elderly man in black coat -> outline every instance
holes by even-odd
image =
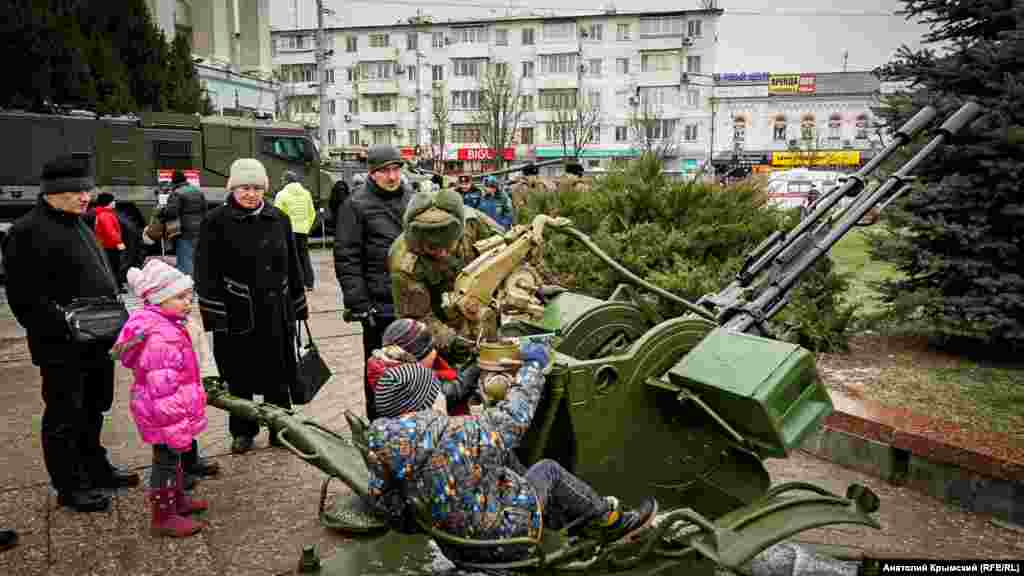
[[[40,369],[45,407],[42,419],[42,443],[45,463],[60,504],[84,512],[102,511],[110,506],[110,497],[100,490],[138,484],[139,475],[120,472],[111,465],[100,441],[104,412],[112,407],[114,387],[114,363],[108,355],[112,343],[81,344],[73,342],[62,310],[76,298],[97,297],[115,298],[118,294],[118,281],[94,234],[81,218],[87,209],[94,183],[88,169],[73,157],[62,157],[45,164],[40,180],[41,193],[34,209],[14,223],[4,247],[8,302],[17,320],[26,330],[32,361]]]
[[[254,394],[262,394],[265,402],[290,409],[290,385],[296,376],[295,322],[308,318],[307,302],[294,234],[288,217],[263,198],[270,184],[265,168],[258,160],[243,157],[232,164],[227,185],[230,194],[226,203],[210,211],[201,224],[195,256],[195,285],[205,329],[213,332],[213,352],[220,375],[225,378],[230,394],[251,400]],[[231,415],[228,428],[233,438],[232,451],[240,454],[252,449],[259,424]],[[271,445],[277,445],[276,431],[271,430]]]

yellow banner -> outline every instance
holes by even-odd
[[[769,84],[768,88],[769,94],[797,93],[799,91],[800,79],[800,74],[771,74],[769,78]]]
[[[772,152],[772,166],[856,166],[860,164],[860,152],[855,150],[838,150],[834,151],[796,151]]]

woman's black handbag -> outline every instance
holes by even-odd
[[[122,301],[116,297],[77,298],[67,306],[63,308],[64,316],[72,339],[75,343],[84,344],[102,343],[112,345],[116,340],[122,328],[129,318],[129,314]]]
[[[299,332],[296,333],[296,342],[298,354],[296,378],[291,386],[291,399],[293,404],[302,405],[311,402],[318,392],[331,376],[332,372],[323,360],[312,338],[307,321],[303,321],[308,341],[304,348],[301,343],[301,336]]]

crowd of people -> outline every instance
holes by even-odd
[[[140,475],[115,468],[100,441],[103,413],[113,406],[115,361],[133,373],[130,407],[141,441],[153,447],[148,490],[154,536],[188,537],[203,529],[193,515],[211,504],[190,494],[199,477],[218,474],[217,464],[201,457],[196,439],[207,427],[204,357],[209,356],[205,333],[212,333],[214,365],[231,394],[290,408],[288,384],[296,372],[295,323],[308,318],[306,293],[315,284],[306,240],[317,214],[298,175],[286,171],[273,203],[266,200],[270,182],[265,167],[257,159],[241,158],[230,165],[227,202],[208,211],[201,192],[176,171],[170,195],[156,215],[164,230],[174,221],[175,266],[159,258],[121,263],[127,244],[109,194],[100,194],[92,221],[81,218],[89,210],[94,181],[85,166],[66,156],[45,165],[38,205],[14,225],[4,247],[10,307],[27,332],[32,361],[40,368],[45,406],[42,423],[43,456],[60,504],[83,513],[110,507],[109,489],[138,485]],[[478,255],[476,241],[507,231],[514,223],[513,203],[494,178],[415,192],[403,176],[403,159],[392,145],[370,148],[366,181],[333,189],[329,206],[335,214],[334,264],[347,312],[363,326],[365,415],[371,421],[365,455],[369,468],[369,506],[396,531],[420,532],[424,521],[453,536],[487,541],[521,537],[537,540],[543,528],[570,528],[573,533],[612,542],[631,539],[650,523],[658,507],[652,498],[629,510],[612,497],[603,497],[551,459],[524,468],[513,452],[529,428],[542,393],[550,352],[542,343],[523,344],[514,381],[500,398],[481,385],[475,340],[466,336],[464,323],[446,313],[440,298],[452,289],[457,274]],[[124,287],[142,301],[114,340],[81,344],[69,338],[63,310],[80,297],[116,298]],[[441,543],[446,556],[458,562],[505,561],[528,554],[522,546],[462,547]],[[252,449],[260,425],[230,414],[231,452],[240,455]],[[15,544],[18,535],[0,530],[0,548]],[[197,299],[201,325],[191,315],[193,299]],[[270,444],[279,442],[271,429]]]

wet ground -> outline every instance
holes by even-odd
[[[222,465],[221,476],[203,481],[195,493],[211,501],[211,510],[205,514],[206,529],[199,535],[185,540],[153,539],[148,532],[149,513],[142,487],[117,491],[110,512],[82,515],[57,507],[42,460],[38,429],[42,410],[38,371],[29,361],[23,334],[3,302],[0,306],[0,509],[0,526],[17,529],[23,538],[18,548],[0,553],[0,574],[23,575],[139,574],[264,575],[293,573],[303,544],[318,543],[325,559],[348,540],[319,526],[316,514],[322,474],[281,449],[268,448],[265,431],[257,439],[257,450],[243,456],[230,455],[225,415],[210,407],[210,427],[199,439],[205,451]],[[829,528],[803,533],[800,540],[854,546],[888,556],[943,558],[1024,558],[1024,535],[905,488],[837,466],[802,452],[788,459],[767,462],[775,482],[800,480],[815,483],[841,493],[850,482],[868,485],[881,497],[880,521],[884,530]],[[337,287],[328,253],[314,255],[322,279],[311,298],[311,329],[335,375],[313,404],[303,409],[307,415],[344,434],[343,409],[362,413],[362,356],[359,326],[341,321]],[[107,417],[103,438],[116,464],[145,472],[150,460],[150,449],[140,441],[128,411],[129,374],[118,369],[116,405]],[[334,482],[335,494],[343,489]]]

